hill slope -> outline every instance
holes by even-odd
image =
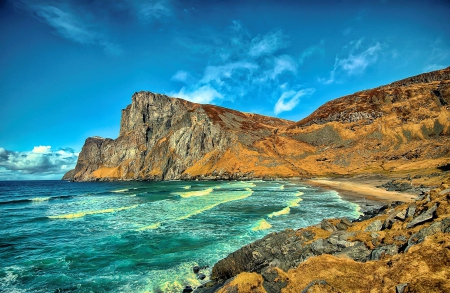
[[[65,175],[63,179],[79,181],[100,180],[160,180],[183,179],[237,179],[306,177],[329,175],[350,175],[366,173],[386,173],[393,172],[431,174],[438,167],[447,166],[450,162],[450,67],[445,69],[415,76],[374,89],[360,92],[328,102],[304,119],[296,122],[254,114],[244,113],[212,105],[203,105],[148,92],[136,92],[132,98],[132,104],[122,111],[120,134],[116,140],[96,137],[88,138],[81,152],[75,169]]]

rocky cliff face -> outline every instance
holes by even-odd
[[[381,172],[414,172],[427,170],[431,175],[436,168],[450,164],[450,67],[443,70],[423,74],[374,89],[360,92],[328,102],[306,118],[297,123],[270,117],[240,112],[212,105],[203,105],[148,92],[138,92],[133,95],[131,105],[122,111],[120,134],[116,140],[97,137],[88,138],[80,154],[75,170],[65,175],[64,179],[77,181],[100,180],[160,180],[183,179],[236,179],[304,177],[322,175],[342,175]]]

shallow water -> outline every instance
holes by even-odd
[[[154,182],[95,182],[77,183],[61,181],[27,181],[23,182],[0,182],[0,292],[181,292],[185,285],[196,286],[200,284],[191,270],[194,265],[211,265],[235,250],[271,232],[291,228],[299,228],[314,224],[324,218],[341,217],[357,218],[359,214],[357,204],[342,199],[337,192],[292,182],[190,181]]]

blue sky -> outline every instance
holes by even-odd
[[[27,179],[58,179],[66,170],[73,168],[85,139],[89,136],[118,137],[121,109],[129,105],[133,92],[147,90],[203,103],[209,103],[244,111],[290,119],[296,121],[305,117],[326,101],[361,90],[371,88],[413,75],[450,66],[450,1],[274,1],[126,0],[109,1],[91,0],[13,0],[0,2],[0,118],[0,180]]]

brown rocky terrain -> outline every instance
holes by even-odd
[[[370,173],[389,174],[410,174],[415,184],[440,181],[440,168],[447,168],[450,161],[449,135],[450,131],[450,67],[445,69],[415,76],[374,89],[360,92],[328,102],[303,120],[296,122],[254,114],[244,113],[212,105],[203,105],[148,92],[138,92],[133,95],[131,105],[123,110],[119,137],[115,139],[92,137],[87,139],[81,152],[75,169],[65,175],[63,179],[78,181],[105,180],[160,180],[183,179],[229,179],[276,178],[353,175]]]
[[[290,229],[276,233],[272,233],[234,252],[214,265],[210,281],[194,291],[201,293],[213,292],[228,293],[251,292],[271,293],[280,292],[286,293],[291,292],[414,292],[450,292],[450,184],[441,184],[441,186],[421,195],[414,202],[404,203],[395,202],[381,207],[363,216],[358,220],[351,222],[345,218],[324,220],[318,225],[296,230]]]

